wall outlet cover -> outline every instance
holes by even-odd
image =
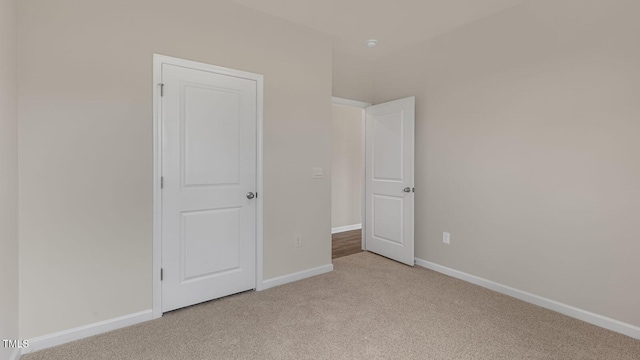
[[[442,240],[444,244],[450,244],[450,233],[446,232],[443,232],[443,240]]]

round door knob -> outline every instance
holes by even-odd
[[[255,198],[255,194],[252,192],[248,192],[246,195],[246,196],[248,199],[252,199]]]
[[[406,193],[410,193],[411,192],[411,188],[409,187],[407,187],[402,190]]]

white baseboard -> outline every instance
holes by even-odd
[[[338,233],[355,230],[361,229],[363,225],[359,224],[352,224],[354,225],[350,225],[332,228],[331,234],[332,233],[333,234]]]
[[[18,360],[21,358],[22,352],[20,348],[15,348],[13,352],[9,358],[9,360]]]
[[[319,275],[333,271],[333,264],[328,264],[322,266],[278,277],[270,279],[263,281],[262,285],[257,291],[263,290],[289,283],[301,280],[307,278]]]
[[[34,338],[29,340],[29,347],[22,349],[22,354],[25,354],[45,349],[92,336],[144,322],[152,319],[152,309],[147,310],[115,318],[62,331]]]
[[[421,259],[415,257],[415,264],[422,267],[465,281],[478,285],[483,287],[521,300],[592,324],[597,326],[623,334],[636,339],[640,339],[640,327],[636,326],[581,309],[549,299],[495,282],[466,273],[440,265]]]

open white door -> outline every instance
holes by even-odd
[[[414,266],[414,137],[415,115],[415,97],[402,99],[366,107],[365,153],[366,169],[365,210],[366,216],[365,227],[366,249],[370,251],[403,263]]]

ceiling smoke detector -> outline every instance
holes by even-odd
[[[371,39],[366,41],[366,45],[370,48],[375,47],[378,43],[379,42],[375,39]]]

